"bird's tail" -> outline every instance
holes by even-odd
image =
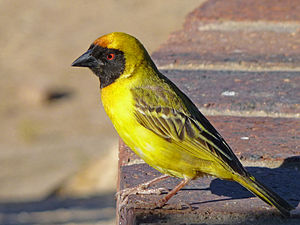
[[[285,217],[289,217],[290,215],[290,211],[295,208],[292,206],[286,201],[277,194],[265,186],[261,183],[257,181],[254,177],[250,175],[251,176],[238,176],[236,180],[238,182],[250,191],[261,199],[268,204],[276,207]]]

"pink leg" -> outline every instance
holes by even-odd
[[[163,207],[167,202],[170,198],[171,198],[182,188],[192,180],[189,178],[184,178],[184,180],[183,180],[176,186],[165,196],[156,202],[155,205],[159,208]]]
[[[160,194],[165,191],[167,192],[169,191],[163,188],[151,189],[146,190],[152,185],[169,177],[169,175],[163,175],[159,177],[158,177],[132,188],[127,188],[117,192],[116,196],[119,202],[119,209],[123,208],[123,206],[127,204],[129,196],[133,194]]]
[[[168,200],[174,196],[179,190],[191,181],[191,179],[190,178],[186,178],[183,180],[176,186],[164,197],[153,203],[148,203],[141,201],[137,201],[140,203],[138,204],[135,203],[135,207],[139,208],[148,209],[152,209],[161,208],[166,204]],[[180,208],[182,208],[182,205],[184,205],[191,209],[191,207],[189,204],[179,204],[181,205]]]

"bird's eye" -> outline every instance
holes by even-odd
[[[115,58],[115,54],[111,53],[107,55],[107,60],[113,60]]]

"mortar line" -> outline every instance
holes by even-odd
[[[237,111],[225,109],[224,111],[219,111],[215,109],[207,109],[202,107],[198,107],[201,112],[206,116],[229,116],[248,117],[261,117],[280,118],[287,118],[296,119],[300,118],[300,113],[279,113],[275,112],[255,111]]]
[[[298,65],[284,64],[281,66],[277,64],[275,65],[269,64],[271,65],[264,65],[252,63],[243,63],[243,66],[239,63],[211,63],[207,62],[209,63],[205,63],[195,64],[191,63],[186,65],[182,65],[168,64],[160,66],[158,66],[158,69],[163,70],[185,70],[189,71],[202,70],[226,71],[239,71],[260,72],[269,72],[267,71],[274,72],[300,72],[300,66]]]

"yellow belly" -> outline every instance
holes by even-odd
[[[134,100],[132,97],[129,86],[123,85],[118,85],[112,84],[102,89],[101,93],[101,97],[104,108],[111,120],[115,128],[122,139],[128,146],[148,164],[162,173],[181,178],[187,177],[194,178],[201,176],[204,174],[209,174],[213,175],[217,172],[215,163],[205,160],[200,159],[190,154],[178,150],[175,144],[166,140],[144,127],[139,123],[137,121],[134,114]]]

